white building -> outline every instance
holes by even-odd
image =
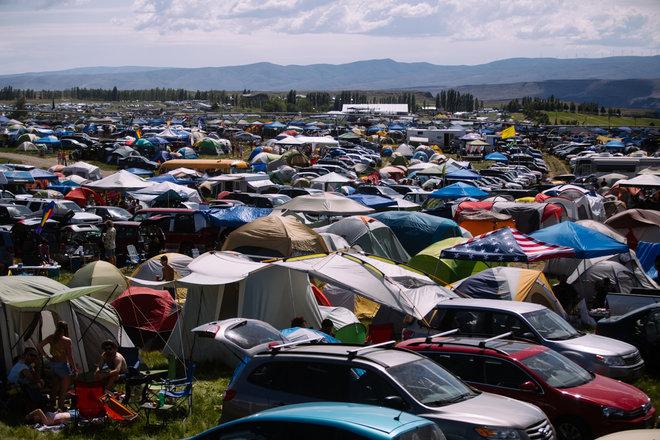
[[[347,114],[375,114],[398,115],[406,115],[409,113],[408,104],[343,104],[342,109],[342,113]]]

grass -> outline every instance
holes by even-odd
[[[628,126],[632,127],[637,126],[660,126],[660,118],[640,117],[630,116],[612,117],[610,118],[606,115],[599,115],[583,114],[567,112],[557,112],[545,111],[549,118],[551,124],[554,124],[556,119],[557,124],[564,125],[570,125],[569,122],[577,121],[578,125],[597,126],[610,126],[615,127],[624,126]],[[521,113],[512,113],[512,118],[521,122],[527,118]]]

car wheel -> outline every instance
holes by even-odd
[[[584,440],[589,438],[588,430],[583,423],[578,420],[568,418],[570,419],[562,419],[556,423],[557,437],[561,440]]]

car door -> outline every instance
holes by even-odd
[[[530,340],[530,341],[539,342],[535,332],[531,329],[527,323],[515,314],[506,312],[492,312],[489,317],[489,329],[488,331],[490,335],[499,335],[504,333],[511,332],[514,338]]]
[[[485,391],[509,397],[537,405],[544,411],[550,408],[548,402],[544,398],[543,389],[540,384],[518,365],[508,360],[489,356],[482,357],[483,373],[483,381],[478,387]],[[536,386],[536,390],[527,390],[523,384],[530,382]]]

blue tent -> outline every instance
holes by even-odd
[[[477,199],[486,197],[490,194],[474,186],[461,182],[455,183],[434,191],[428,196],[432,198],[451,199],[456,199],[466,197],[477,198]]]
[[[361,194],[352,194],[347,197],[363,205],[373,209],[380,209],[396,205],[396,201],[389,198],[375,195]]]
[[[250,154],[248,158],[248,161],[252,161],[252,160],[255,156],[263,151],[262,148],[263,147],[257,146],[259,147],[254,148]]]
[[[46,170],[41,169],[37,168],[32,168],[29,172],[32,177],[36,180],[36,179],[49,180],[57,180],[58,178],[56,175]]]
[[[204,213],[211,225],[218,227],[228,227],[235,228],[251,222],[259,218],[267,216],[272,212],[272,208],[260,208],[241,205],[237,205],[229,208],[214,208],[204,211]]]
[[[450,237],[460,237],[462,234],[458,224],[452,220],[423,213],[407,211],[388,211],[379,213],[371,214],[369,216],[378,220],[390,227],[399,240],[410,255],[415,255],[425,248],[432,244]]]
[[[278,121],[275,121],[264,125],[263,128],[278,130],[278,129],[282,129],[286,128],[286,125]]]
[[[618,149],[625,148],[625,146],[621,141],[615,140],[611,140],[605,144],[605,148],[612,149]]]
[[[447,174],[445,178],[455,180],[478,180],[482,178],[482,176],[476,172],[466,169],[462,169],[454,171]]]
[[[403,131],[407,129],[403,126],[399,124],[392,124],[388,126],[388,130],[391,131]]]
[[[26,171],[20,171],[10,170],[8,171],[4,171],[3,173],[9,185],[10,184],[21,184],[34,183],[35,181],[30,172]]]
[[[153,171],[148,170],[140,168],[127,168],[126,171],[139,176],[142,177],[150,177],[154,175]]]
[[[46,136],[35,140],[34,143],[36,145],[40,144],[43,145],[56,146],[62,145],[60,141],[57,137],[53,136]]]
[[[63,183],[59,183],[61,184],[49,185],[45,189],[53,190],[57,191],[65,195],[75,187],[73,186],[67,185]]]
[[[493,152],[488,154],[483,158],[486,160],[491,161],[504,162],[508,162],[508,157],[502,153],[500,152]]]
[[[198,157],[197,153],[190,147],[184,147],[177,150],[177,153],[181,155],[185,159],[197,159]]]
[[[534,232],[530,236],[535,239],[553,245],[569,247],[575,250],[576,258],[591,258],[629,252],[628,246],[600,232],[585,227],[570,221],[566,221]]]
[[[655,267],[655,261],[660,253],[660,243],[655,243],[640,241],[638,243],[635,251],[642,268],[650,278],[657,279],[658,275],[657,270]]]
[[[172,175],[168,174],[164,174],[153,177],[147,180],[154,182],[170,182],[175,184],[182,185],[186,186],[194,183],[193,180],[183,179],[178,179]]]

